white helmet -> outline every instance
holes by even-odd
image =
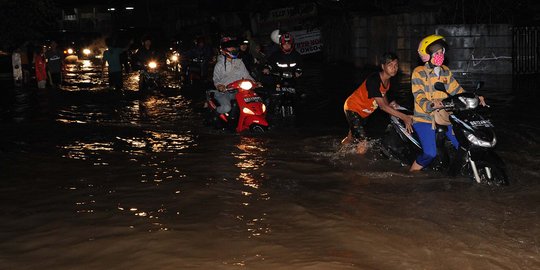
[[[273,42],[277,44],[280,44],[279,37],[280,39],[280,33],[279,29],[275,29],[277,30],[272,31],[270,37]]]

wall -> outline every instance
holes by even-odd
[[[404,14],[384,16],[368,17],[357,14],[349,14],[346,24],[348,24],[350,29],[350,51],[338,56],[332,48],[339,47],[339,41],[328,40],[325,44],[327,54],[327,60],[342,60],[354,63],[358,67],[376,64],[380,54],[386,51],[395,51],[400,58],[400,70],[405,75],[410,75],[412,69],[420,64],[417,53],[417,47],[420,40],[430,34],[444,35],[449,46],[447,53],[448,65],[454,72],[462,74],[512,74],[512,30],[510,25],[436,25],[433,14]],[[333,35],[323,31],[323,35]]]
[[[512,74],[512,33],[511,26],[507,25],[451,25],[425,26],[413,26],[419,32],[439,34],[446,37],[446,40],[449,45],[449,49],[447,53],[450,67],[456,72],[468,73],[491,74]]]

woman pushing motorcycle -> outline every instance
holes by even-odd
[[[435,126],[442,123],[435,123],[436,114],[445,114],[441,100],[447,97],[447,93],[451,95],[456,95],[465,91],[456,80],[448,67],[442,63],[444,63],[447,44],[443,36],[437,35],[430,35],[421,40],[418,48],[418,52],[421,59],[425,64],[414,69],[411,79],[412,91],[414,98],[414,105],[413,128],[419,138],[423,153],[415,159],[409,171],[418,171],[430,164],[437,155]],[[459,148],[459,143],[454,135],[451,123],[445,123],[448,127],[445,134],[455,148]],[[434,85],[443,83],[446,92],[436,90]],[[480,96],[480,103],[485,106],[484,98]]]

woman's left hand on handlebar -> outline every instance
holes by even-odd
[[[478,96],[479,100],[481,105],[485,107],[486,105],[487,107],[487,102],[486,104],[485,100],[483,96]]]

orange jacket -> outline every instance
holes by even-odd
[[[344,110],[353,111],[357,113],[363,118],[367,118],[371,113],[378,108],[378,104],[375,100],[375,97],[383,97],[390,88],[390,82],[385,88],[382,83],[378,72],[372,74],[349,96],[345,102],[344,106]]]

